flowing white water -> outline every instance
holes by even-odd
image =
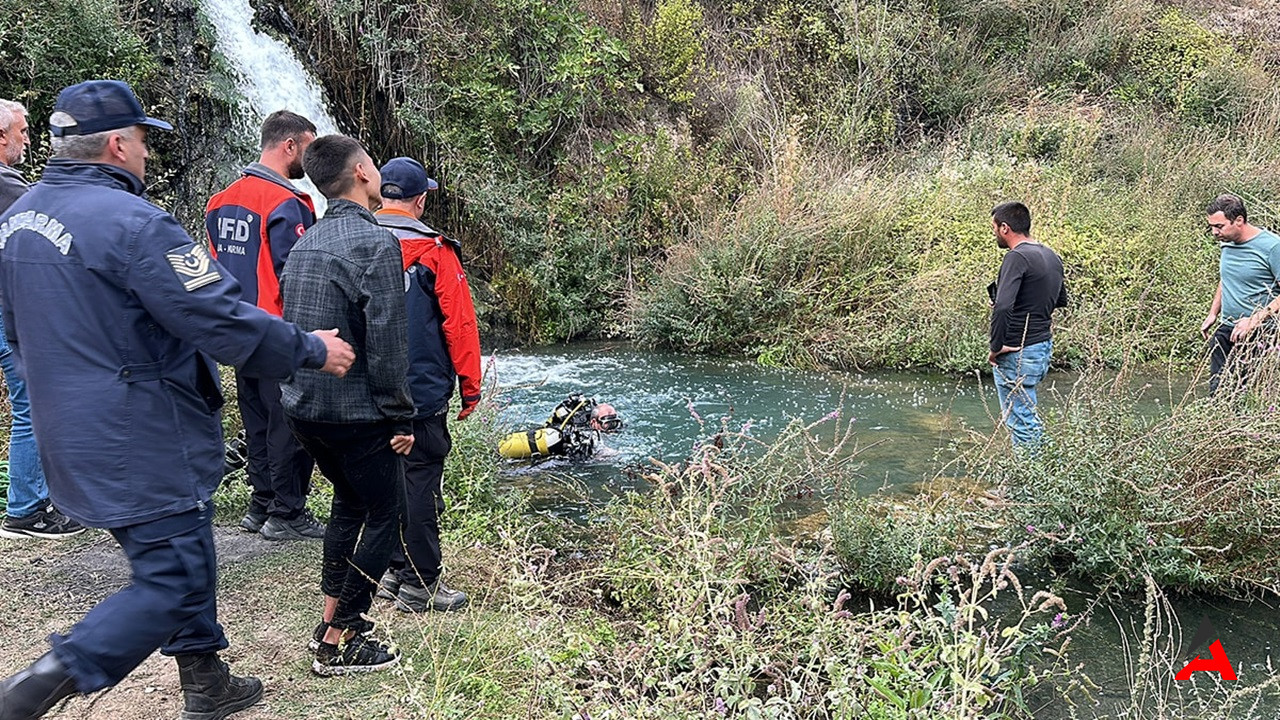
[[[253,28],[254,11],[247,0],[204,0],[202,10],[217,34],[217,48],[236,72],[238,89],[246,99],[254,117],[246,119],[256,136],[256,129],[269,113],[285,108],[304,116],[316,124],[318,136],[338,132],[337,124],[327,110],[322,90],[294,54],[292,49],[269,35],[258,32]],[[311,195],[319,215],[323,213],[327,203],[308,178],[294,183]]]

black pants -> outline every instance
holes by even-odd
[[[402,515],[401,530],[403,544],[393,550],[391,563],[401,582],[421,587],[429,586],[436,582],[442,571],[442,559],[440,543],[439,519],[443,512],[442,482],[445,460],[451,449],[451,439],[447,425],[447,412],[429,418],[414,420],[413,427],[415,442],[405,464],[405,485],[406,499]]]
[[[389,447],[393,432],[392,423],[320,423],[290,418],[288,422],[302,444],[311,454],[321,471],[335,487],[331,513],[324,540],[321,587],[324,595],[339,598],[331,625],[343,629],[353,628],[370,606],[377,582],[387,568],[391,551],[396,543],[404,482],[402,458]]]
[[[246,433],[248,478],[253,490],[250,512],[263,513],[288,519],[294,518],[304,509],[314,463],[311,457],[290,431],[281,404],[281,392],[278,382],[236,374],[237,400]]]
[[[1221,375],[1229,369],[1236,374],[1239,388],[1243,386],[1248,380],[1253,363],[1258,357],[1258,337],[1265,330],[1256,330],[1249,339],[1242,343],[1233,343],[1230,337],[1234,327],[1220,325],[1209,340],[1210,350],[1210,389],[1211,395],[1216,393],[1220,384]],[[1264,332],[1269,334],[1274,331],[1268,329]]]

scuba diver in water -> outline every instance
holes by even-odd
[[[596,452],[601,433],[613,433],[622,429],[622,422],[613,406],[584,396],[579,393],[573,393],[556,407],[544,425],[539,428],[513,433],[499,443],[499,453],[505,457],[516,459],[551,456],[566,456],[574,460],[588,458]]]

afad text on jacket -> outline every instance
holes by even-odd
[[[213,255],[240,283],[245,301],[281,317],[283,307],[279,279],[289,252],[298,239],[315,223],[314,205],[309,195],[290,184],[287,179],[260,163],[253,163],[244,169],[240,178],[210,199],[206,209],[205,225]]]

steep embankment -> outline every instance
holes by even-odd
[[[447,185],[436,220],[464,238],[477,273],[493,283],[487,317],[534,341],[616,333],[685,350],[746,353],[767,362],[834,365],[921,364],[967,369],[982,361],[987,284],[999,260],[985,225],[995,201],[1021,197],[1034,208],[1039,234],[1066,258],[1077,303],[1063,318],[1059,347],[1066,361],[1189,358],[1199,351],[1194,336],[1212,289],[1214,250],[1201,231],[1200,207],[1220,190],[1243,193],[1263,222],[1270,221],[1277,174],[1277,52],[1266,8],[1127,0],[1099,2],[868,2],[851,6],[819,0],[726,3],[665,0],[640,6],[570,0],[453,0],[416,9],[384,0],[284,0],[341,111],[380,154],[409,153],[427,158]]]
[[[746,354],[774,364],[978,366],[982,359],[987,284],[999,260],[986,229],[987,210],[1000,199],[1021,198],[1033,207],[1039,236],[1056,247],[1067,262],[1076,302],[1061,318],[1058,353],[1065,362],[1190,359],[1200,351],[1195,335],[1214,282],[1214,247],[1200,230],[1202,204],[1224,189],[1244,194],[1260,223],[1273,223],[1280,151],[1274,9],[1182,0],[932,2],[880,0],[852,5],[816,0],[632,4],[562,0],[449,0],[418,7],[385,0],[258,2],[260,22],[291,38],[326,85],[340,120],[383,158],[402,153],[422,157],[445,184],[431,220],[464,240],[489,337],[502,328],[528,341],[619,335],[684,350]],[[187,222],[219,179],[208,168],[235,166],[223,153],[232,106],[189,2],[137,4],[59,0],[36,7],[0,9],[0,92],[29,99],[38,119],[57,87],[72,79],[113,74],[137,81],[148,101],[178,115],[183,141],[161,141],[160,188]]]

